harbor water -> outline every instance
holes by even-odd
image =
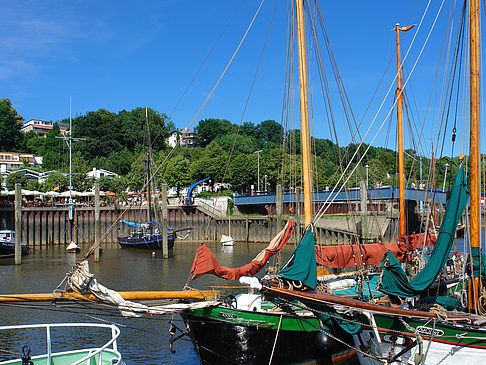
[[[60,303],[53,305],[46,303],[34,305],[30,303],[12,305],[3,303],[0,307],[2,325],[69,322],[94,322],[101,321],[117,324],[122,332],[117,344],[126,364],[199,364],[198,358],[191,342],[181,339],[174,343],[175,355],[169,351],[169,322],[173,316],[155,316],[140,318],[123,318],[118,311],[98,306],[88,306]],[[96,263],[89,258],[90,270],[101,285],[119,291],[182,290],[186,282],[199,242],[176,241],[172,256],[168,259],[163,259],[161,253],[134,249],[122,249],[116,244],[104,245],[100,262]],[[22,265],[15,266],[12,259],[0,261],[0,294],[35,293],[51,293],[60,284],[75,262],[82,255],[65,252],[62,246],[40,248],[22,259]],[[235,267],[243,265],[252,260],[266,245],[237,242],[234,247],[222,247],[218,242],[207,243],[223,266]],[[29,344],[33,349],[33,355],[37,346],[45,351],[45,343],[33,344],[21,336],[7,338],[0,332],[0,349],[20,353],[24,344]],[[240,285],[235,282],[229,282],[211,275],[206,275],[190,283],[193,288],[204,289],[209,285]],[[186,329],[180,317],[177,313],[174,317],[174,322],[181,330]],[[59,348],[66,349],[70,347],[68,335],[63,343],[59,343]],[[294,246],[290,245],[284,248],[283,257],[288,257]],[[5,352],[0,351],[0,359],[5,359]],[[76,335],[81,340],[86,340],[86,336]]]

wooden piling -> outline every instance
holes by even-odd
[[[15,187],[15,256],[14,260],[16,265],[21,265],[21,244],[22,240],[21,221],[21,211],[22,203],[21,184],[16,182]]]
[[[366,239],[368,235],[367,220],[368,211],[367,206],[367,187],[365,182],[364,181],[360,181],[360,194],[361,216],[361,234],[363,239]]]
[[[168,237],[167,238],[168,216],[167,193],[167,184],[162,184],[161,194],[162,206],[162,250],[163,258],[169,258]]]
[[[94,242],[95,247],[94,254],[94,261],[99,263],[100,259],[100,239],[101,235],[100,228],[101,227],[100,220],[100,187],[99,183],[95,183],[94,185],[95,189],[95,219]]]

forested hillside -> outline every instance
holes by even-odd
[[[278,182],[288,186],[299,186],[301,168],[299,131],[282,131],[280,124],[270,119],[256,123],[245,122],[240,126],[227,120],[215,119],[200,120],[196,128],[199,144],[196,148],[185,149],[178,147],[174,151],[166,145],[166,138],[177,130],[166,115],[148,108],[148,116],[157,183],[165,182],[169,185],[181,188],[210,175],[213,183],[224,181],[240,192],[248,192],[252,184],[257,189],[258,156],[260,159],[260,189],[264,190],[265,174],[269,189],[273,189]],[[92,182],[86,180],[86,173],[94,167],[106,169],[120,175],[120,179],[101,179],[102,189],[120,191],[126,188],[136,190],[143,186],[146,142],[145,107],[116,113],[102,109],[73,118],[73,136],[87,140],[74,143],[73,171],[79,174],[75,176],[74,187],[78,190],[90,189]],[[38,137],[33,131],[26,134],[20,133],[22,119],[8,99],[0,99],[0,150],[8,152],[26,152],[44,156],[43,169],[67,172],[69,167],[67,146],[59,139],[60,133],[59,125],[69,126],[69,119],[58,121],[46,138]],[[335,184],[349,160],[356,152],[357,145],[339,146],[327,139],[312,139],[315,188],[322,189]],[[349,181],[349,186],[357,186],[360,180],[365,180],[367,164],[369,184],[396,184],[397,154],[391,149],[373,146]],[[422,177],[429,186],[433,178],[430,172],[431,158],[417,156],[413,150],[407,150],[406,163],[408,184],[414,182],[418,185],[420,178],[420,158],[422,161]],[[442,187],[445,165],[449,164],[448,173],[455,173],[459,161],[444,157],[435,162],[436,169],[435,178],[436,186]],[[68,188],[67,178],[61,174],[53,174],[43,186],[31,186],[31,188],[47,190],[58,184],[63,191]],[[10,178],[10,185],[17,180],[27,185],[23,177]],[[365,146],[358,151],[357,157],[365,150]]]

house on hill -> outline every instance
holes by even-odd
[[[48,133],[53,129],[54,123],[51,121],[45,121],[32,119],[22,125],[21,132],[26,133],[30,131],[33,131],[37,133],[40,137],[44,137],[45,138]],[[59,125],[60,127],[60,133],[62,134],[66,134],[67,130],[64,126]]]
[[[188,148],[195,147],[197,144],[197,136],[195,132],[187,128],[182,129],[184,130],[173,132],[166,141],[167,143],[170,147],[174,147],[176,146],[178,141],[180,142],[180,146],[184,148]]]

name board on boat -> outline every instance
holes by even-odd
[[[418,326],[417,329],[420,334],[423,335],[431,336],[432,335],[435,337],[440,337],[444,335],[444,333],[442,330],[429,328],[430,327]]]
[[[230,313],[219,312],[218,315],[218,317],[226,319],[237,319],[237,315]]]

